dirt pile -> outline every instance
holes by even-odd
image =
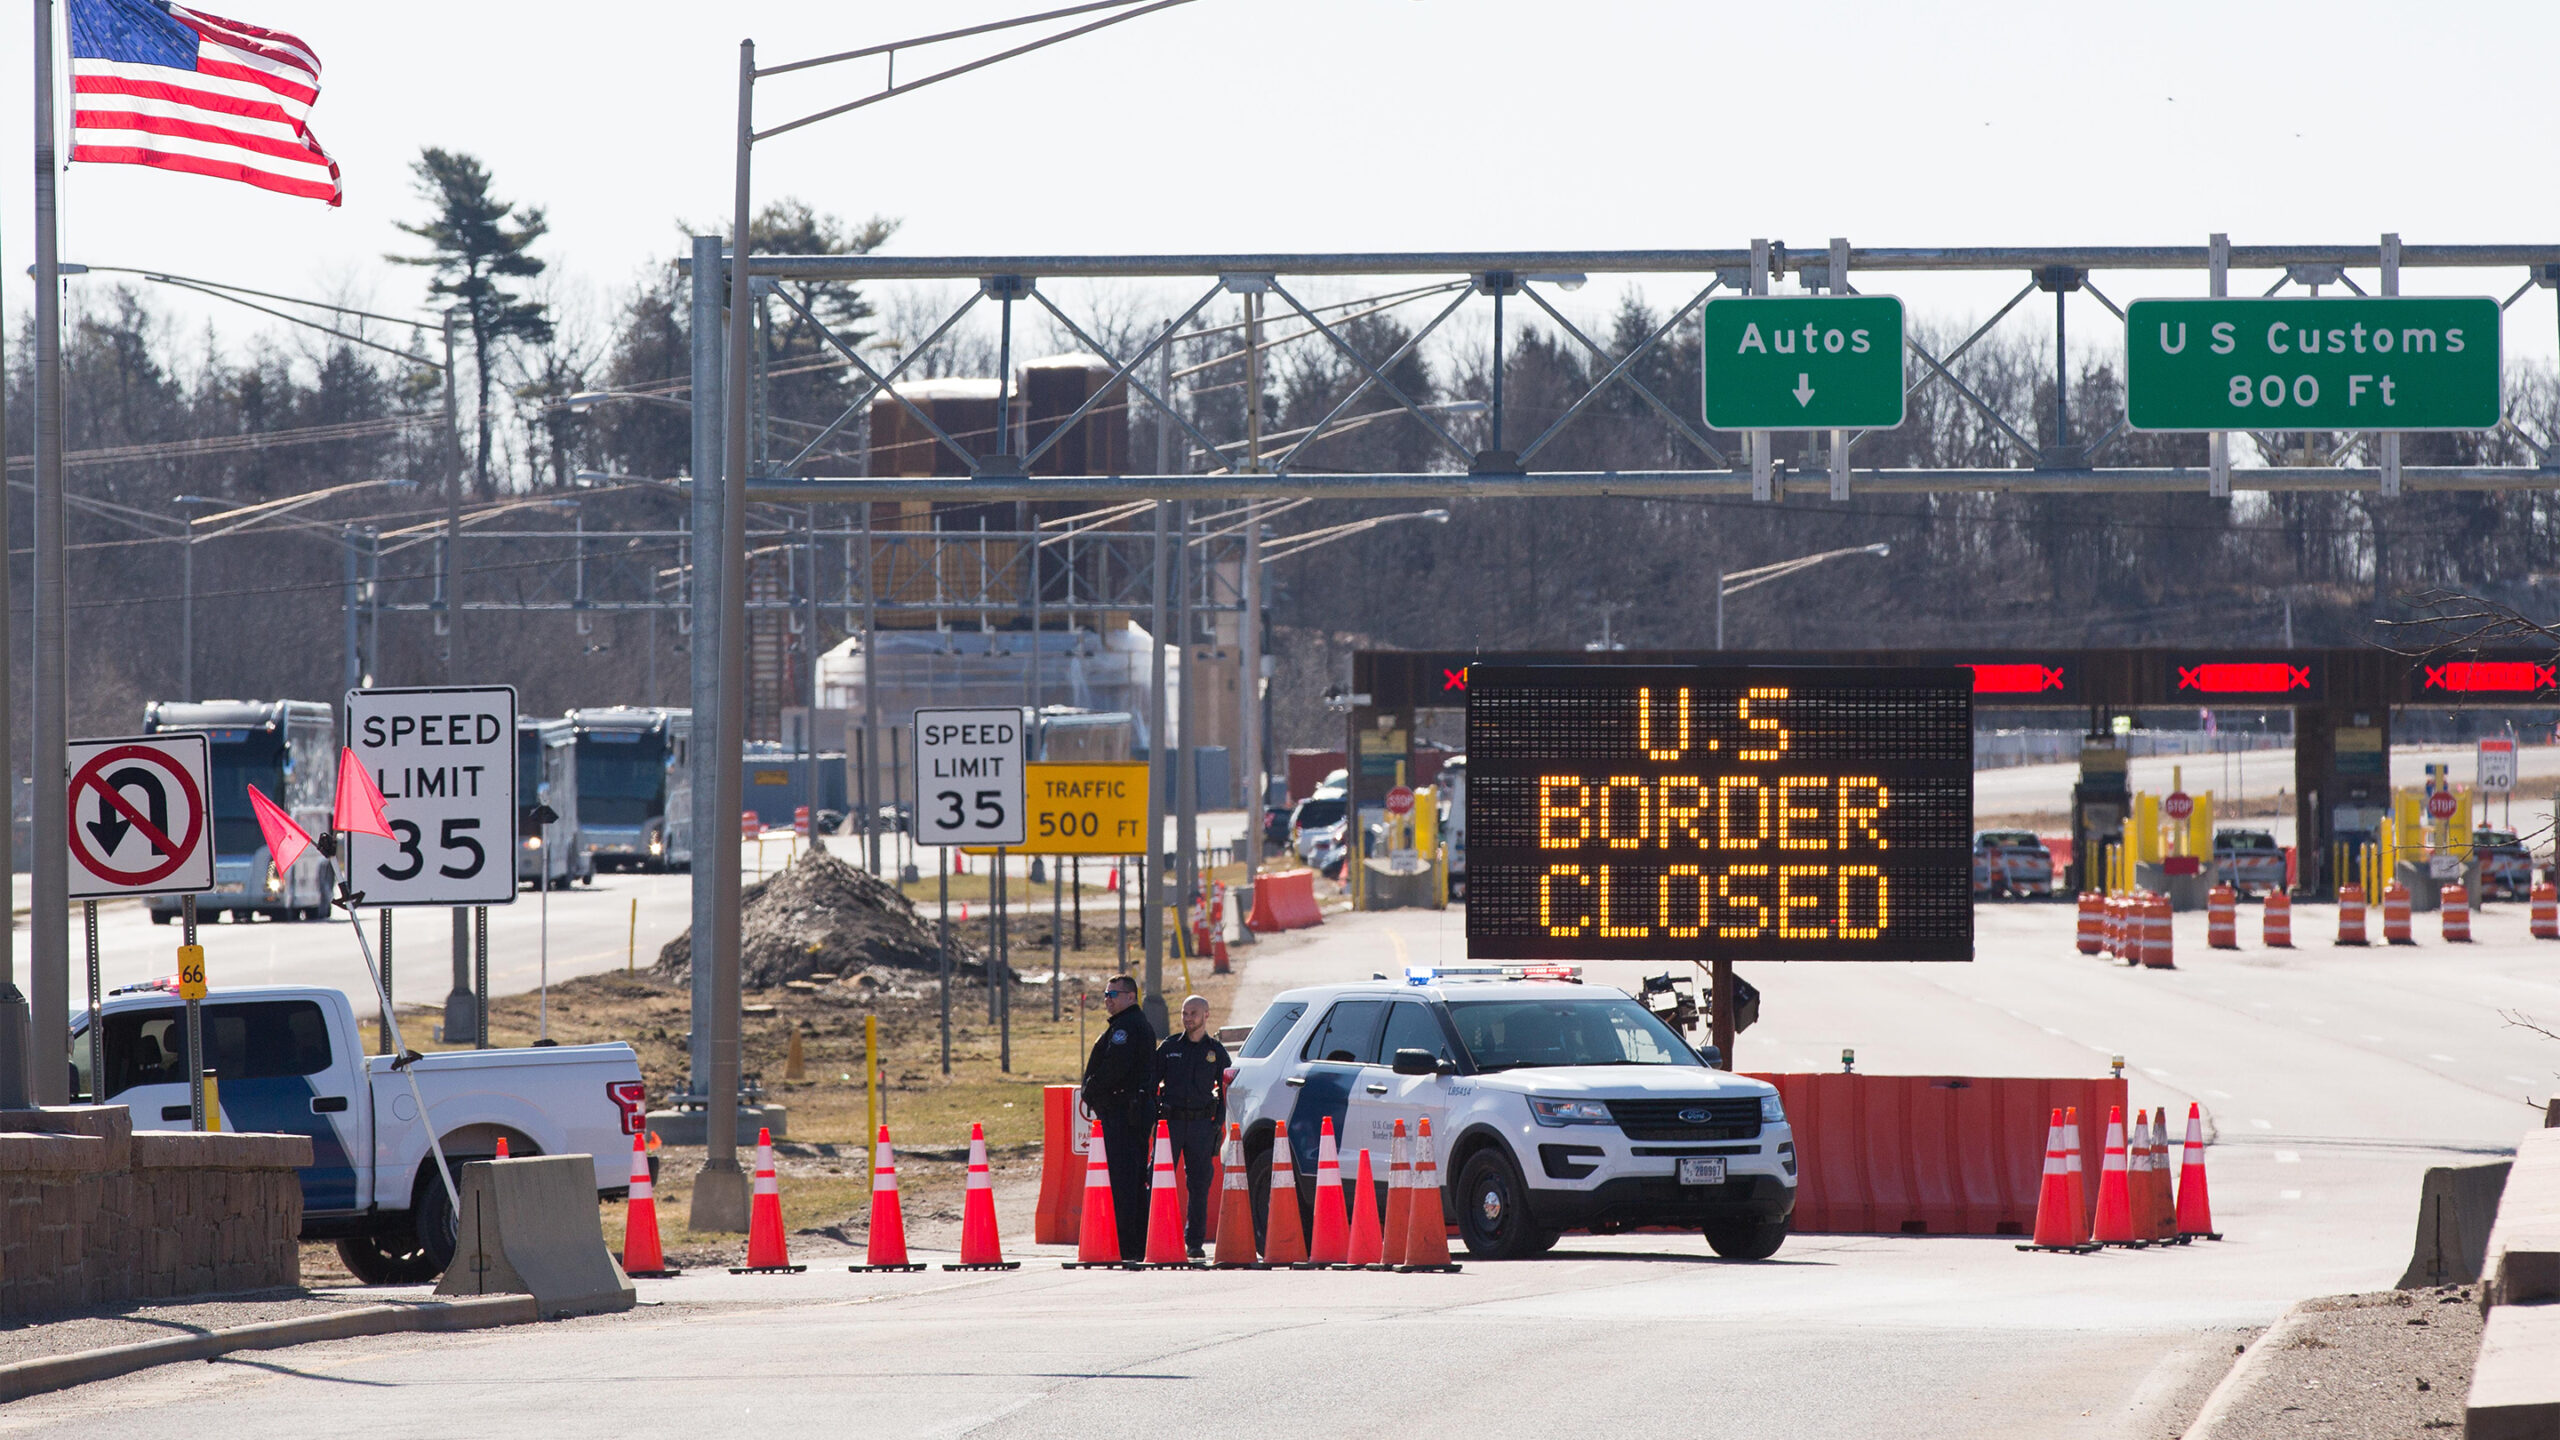
[[[811,849],[770,879],[744,888],[742,895],[742,979],[745,989],[768,989],[817,974],[846,975],[876,967],[937,973],[941,962],[934,928],[895,887],[818,849]],[[654,972],[676,981],[689,977],[692,945],[689,929],[662,948]],[[982,971],[981,953],[955,932],[952,939],[955,970]]]

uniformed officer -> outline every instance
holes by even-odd
[[[1193,994],[1182,1003],[1180,1033],[1167,1039],[1157,1050],[1161,1113],[1168,1123],[1174,1155],[1188,1193],[1186,1236],[1188,1253],[1195,1258],[1204,1254],[1207,1216],[1213,1185],[1213,1170],[1223,1134],[1229,1052],[1208,1028],[1209,1006],[1205,999]]]
[[[1105,1001],[1110,1018],[1093,1045],[1083,1078],[1082,1100],[1101,1124],[1122,1256],[1134,1262],[1144,1255],[1157,1084],[1155,1037],[1141,1007],[1137,982],[1126,974],[1113,977],[1106,986]]]

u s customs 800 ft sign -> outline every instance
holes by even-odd
[[[1972,683],[1964,670],[1899,668],[1477,666],[1468,676],[1468,953],[1487,959],[1967,960],[1971,959]]]

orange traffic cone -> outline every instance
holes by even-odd
[[[960,1262],[944,1264],[945,1271],[1018,1270],[1020,1262],[1008,1262],[1003,1258],[992,1193],[992,1184],[982,1123],[973,1122],[964,1204]]]
[[[1264,1259],[1274,1266],[1306,1263],[1308,1256],[1298,1206],[1298,1197],[1286,1125],[1276,1128],[1271,1158],[1263,1246]]]
[[[1106,893],[1117,893],[1120,888],[1120,870],[1118,866],[1114,866],[1110,869],[1105,888]]]
[[[790,1263],[784,1231],[769,1128],[760,1128],[753,1184],[746,1264],[731,1269],[731,1274],[758,1273],[799,1273],[807,1267]]]
[[[2170,1172],[2165,1129],[2165,1106],[2152,1109],[2150,1134],[2152,1223],[2150,1238],[2166,1243],[2178,1241],[2175,1214],[2174,1190]]]
[[[1153,1173],[1145,1261],[1149,1267],[1190,1268],[1184,1241],[1182,1197],[1178,1189],[1167,1120],[1159,1120],[1153,1148]]]
[[[1251,1217],[1248,1173],[1243,1150],[1241,1125],[1231,1123],[1221,1156],[1222,1192],[1220,1218],[1215,1251],[1215,1264],[1220,1268],[1240,1268],[1260,1265]]]
[[[1383,1235],[1369,1149],[1364,1148],[1358,1152],[1351,1204],[1352,1216],[1345,1264],[1355,1268],[1376,1268],[1380,1266],[1383,1249]]]
[[[1330,1117],[1321,1120],[1312,1235],[1307,1263],[1310,1267],[1346,1264],[1349,1238],[1335,1135]]]
[[[1390,1165],[1390,1174],[1380,1264],[1381,1268],[1392,1268],[1402,1263],[1406,1245],[1411,1201],[1409,1145],[1405,1122],[1400,1118],[1394,1121]]]
[[[1062,1264],[1061,1269],[1122,1268],[1126,1265],[1120,1253],[1115,1209],[1109,1179],[1107,1160],[1100,1123],[1095,1121],[1087,1150],[1088,1160],[1082,1203],[1077,1259]]]
[[[2049,1123],[2036,1224],[2032,1242],[2016,1247],[2021,1250],[2083,1253],[2097,1248],[2087,1244],[2081,1225],[2082,1216],[2072,1197],[2065,1141],[2064,1112],[2054,1108]]]
[[[2133,1239],[2144,1243],[2162,1238],[2153,1233],[2156,1215],[2153,1187],[2155,1177],[2149,1145],[2147,1108],[2138,1108],[2127,1135],[2127,1184],[2130,1227]]]
[[[2063,1140],[2066,1153],[2066,1170],[2070,1205],[2075,1216],[2074,1229],[2085,1240],[2089,1237],[2090,1197],[2087,1193],[2084,1166],[2084,1151],[2075,1107],[2067,1105],[2064,1109],[2064,1125]]]
[[[2199,1105],[2191,1103],[2184,1140],[2183,1159],[2176,1196],[2176,1226],[2181,1238],[2201,1237],[2218,1241],[2224,1237],[2213,1228],[2205,1166],[2204,1147]]]
[[[1461,1268],[1451,1262],[1429,1118],[1421,1117],[1411,1174],[1407,1242],[1399,1272],[1437,1271],[1454,1272]]]
[[[621,1263],[626,1275],[637,1278],[661,1278],[681,1273],[665,1266],[654,1200],[654,1190],[645,1147],[646,1131],[635,1135],[627,1205],[625,1246]]]
[[[2102,1245],[2134,1246],[2140,1244],[2133,1233],[2128,1184],[2125,1125],[2120,1106],[2111,1106],[2092,1238]]]
[[[910,1272],[924,1270],[924,1265],[909,1261],[895,1162],[888,1126],[882,1123],[877,1129],[872,1186],[872,1208],[865,1264],[847,1266],[853,1272]]]

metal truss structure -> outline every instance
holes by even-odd
[[[2534,466],[2401,466],[2397,435],[2370,435],[2337,448],[2327,465],[2232,467],[2225,434],[2211,437],[2212,463],[2198,467],[2107,466],[2126,426],[2074,438],[2062,413],[2045,445],[2027,438],[2036,422],[2002,414],[1952,372],[1953,363],[2039,290],[2053,295],[2057,366],[2067,364],[2066,299],[2082,293],[2121,323],[2125,312],[2097,278],[2174,276],[2159,292],[2226,294],[2231,271],[2278,273],[2275,287],[2397,294],[2402,273],[2420,268],[2492,276],[2510,308],[2531,289],[2560,286],[2560,245],[2405,245],[2393,234],[2366,245],[2232,245],[2220,234],[2199,246],[1860,248],[1840,239],[1812,252],[1761,239],[1735,250],[960,257],[752,256],[750,276],[820,334],[864,382],[845,414],[777,468],[795,471],[885,394],[970,471],[965,477],[750,476],[747,498],[798,504],[869,500],[1005,501],[1295,497],[1362,498],[1737,494],[1771,502],[1796,494],[1975,492],[2228,494],[2240,491],[2507,490],[2560,486],[2554,440],[2502,422],[2541,463]],[[1768,432],[1709,432],[1696,423],[1692,397],[1664,397],[1638,378],[1638,364],[1718,291],[1763,294],[1790,277],[1808,293],[1855,294],[1857,281],[1918,272],[2020,275],[2019,290],[1964,341],[1941,355],[1910,339],[1909,392],[1944,384],[1987,420],[2018,455],[2015,467],[1917,470],[1858,466],[1861,432],[1825,432],[1821,470],[1791,470],[1776,459]],[[1112,393],[1135,393],[1210,455],[1224,452],[1162,384],[1167,349],[1225,296],[1236,296],[1257,335],[1262,307],[1331,350],[1363,377],[1323,420],[1282,446],[1260,443],[1258,407],[1245,407],[1253,441],[1234,465],[1213,473],[1045,476],[1028,473],[1054,443]],[[913,364],[981,304],[993,304],[1008,342],[1017,309],[1033,305],[1114,369],[1108,384],[1028,453],[981,455],[947,433],[897,387]],[[1472,303],[1491,309],[1489,444],[1472,450],[1388,377],[1397,364]],[[796,287],[821,282],[956,281],[976,288],[924,337],[883,368],[823,324]],[[1693,469],[1585,472],[1539,471],[1538,457],[1600,397],[1621,389],[1656,412],[1698,457]],[[1521,306],[1589,353],[1600,377],[1534,436],[1510,431],[1503,390],[1504,328]],[[1393,355],[1366,355],[1293,289],[1314,277],[1415,278],[1449,299]],[[1545,293],[1599,275],[1686,277],[1696,290],[1634,351],[1617,355],[1572,321]],[[1200,282],[1199,296],[1129,354],[1116,353],[1040,286],[1045,280]],[[1409,474],[1306,473],[1296,463],[1314,441],[1375,413],[1352,408],[1364,398],[1411,416],[1445,457],[1449,468]],[[696,329],[696,346],[717,346],[718,336]]]

